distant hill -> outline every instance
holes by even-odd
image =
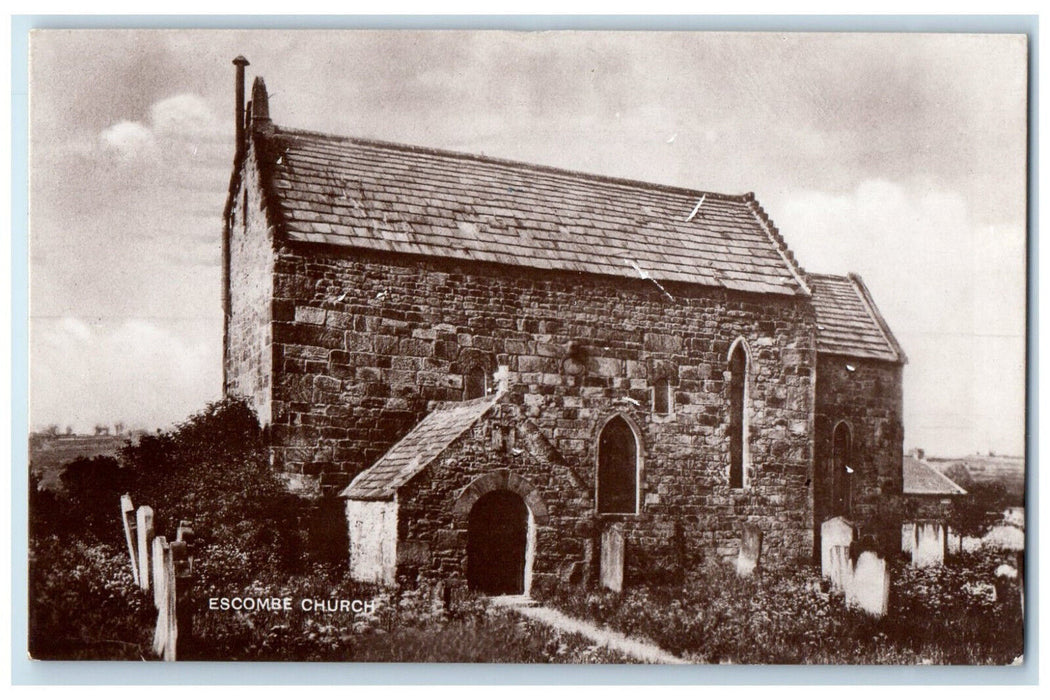
[[[973,484],[981,485],[1000,484],[1005,490],[1011,505],[1023,506],[1025,490],[1025,460],[1020,457],[980,455],[974,455],[966,457],[950,459],[927,457],[926,462],[943,474],[949,477],[965,489],[970,490]]]
[[[41,476],[41,488],[57,491],[62,491],[61,474],[66,464],[78,458],[88,458],[98,456],[115,456],[120,448],[128,441],[137,442],[141,432],[116,435],[50,435],[43,433],[34,433],[30,435],[29,446],[29,463],[30,473]]]

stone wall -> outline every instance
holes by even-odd
[[[770,559],[809,553],[813,543],[809,488],[813,427],[814,320],[808,300],[743,294],[685,285],[666,285],[672,301],[649,281],[591,276],[352,251],[314,245],[282,245],[274,274],[273,328],[275,373],[271,422],[275,463],[313,488],[332,494],[374,461],[426,414],[429,401],[461,399],[463,375],[475,366],[509,368],[509,402],[519,407],[593,490],[598,429],[614,412],[626,412],[640,428],[644,454],[640,516],[603,516],[625,519],[629,546],[642,555],[685,542],[693,553],[711,551],[728,558],[736,555],[741,522],[758,524]],[[728,352],[734,339],[745,337],[751,354],[749,397],[750,489],[728,488]],[[675,411],[670,417],[650,412],[650,384],[665,376],[672,380]]]
[[[471,501],[460,498],[471,483],[480,484],[473,496],[482,496],[487,488],[516,491],[534,505],[533,516],[539,515],[532,572],[532,587],[580,583],[590,578],[595,565],[593,497],[590,489],[574,471],[543,446],[543,437],[538,442],[528,435],[533,426],[522,427],[515,406],[499,406],[454,444],[398,493],[399,512],[398,543],[398,576],[409,581],[426,578],[461,584],[466,582],[467,526]]]
[[[891,551],[899,545],[901,495],[903,484],[902,462],[903,446],[901,365],[887,362],[820,354],[817,359],[814,506],[817,523],[836,513],[827,513],[822,508],[822,499],[827,488],[821,475],[831,468],[833,431],[840,422],[845,421],[852,437],[852,512],[845,515],[856,523],[862,535],[873,534]]]
[[[271,420],[272,346],[271,307],[274,260],[272,231],[262,206],[253,148],[247,155],[240,187],[233,196],[233,203],[226,226],[229,243],[229,293],[230,315],[225,348],[225,395],[245,397],[256,412],[261,424],[266,426]]]

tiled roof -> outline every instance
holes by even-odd
[[[903,490],[905,494],[930,495],[966,495],[966,491],[953,481],[926,463],[906,455],[903,459]]]
[[[539,268],[701,284],[759,293],[809,295],[802,272],[777,230],[750,193],[734,196],[647,184],[477,156],[279,128],[268,123],[255,129],[262,167],[273,202],[270,209],[289,240]]]
[[[809,274],[808,278],[817,320],[817,348],[819,352],[906,363],[906,357],[878,310],[861,278],[855,274],[844,276]]]
[[[500,399],[500,393],[490,396],[459,402],[441,403],[373,465],[359,474],[342,493],[343,497],[358,500],[391,500],[397,491],[443,452],[455,440],[466,431]]]

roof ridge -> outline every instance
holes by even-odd
[[[431,147],[415,145],[369,138],[344,136],[309,130],[273,125],[273,136],[279,137],[282,135],[318,137],[331,140],[396,149],[407,152],[427,154],[469,160],[482,163],[502,165],[580,178],[581,177],[597,181],[642,189],[676,193],[693,196],[706,196],[725,201],[745,204],[754,200],[754,192],[748,192],[736,195],[639,180],[606,175],[517,160]]]

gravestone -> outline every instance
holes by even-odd
[[[158,536],[153,539],[151,563],[152,564],[153,596],[154,604],[156,609],[160,610],[163,603],[163,596],[165,595],[164,580],[164,550],[168,545],[165,536]]]
[[[135,585],[140,585],[139,567],[138,556],[136,552],[137,540],[137,525],[136,518],[134,514],[134,508],[129,494],[125,494],[120,497],[121,507],[122,521]]]
[[[155,587],[159,589],[155,597],[160,601],[153,642],[153,651],[165,661],[176,661],[176,648],[178,636],[174,564],[171,548],[164,537],[158,537],[154,542],[159,542],[158,549],[160,550],[159,563],[160,575],[156,577]]]
[[[762,534],[761,530],[755,525],[748,523],[743,526],[739,552],[736,565],[737,574],[741,576],[750,576],[759,564],[761,554]]]
[[[915,528],[912,549],[912,565],[918,567],[943,566],[945,555],[946,546],[945,537],[945,528],[940,522],[929,520],[915,522]]]
[[[140,506],[136,512],[138,545],[139,584],[142,589],[148,591],[150,587],[150,563],[151,545],[154,536],[153,511],[150,506]]]
[[[904,522],[901,527],[901,552],[910,554],[913,548],[914,540],[915,523],[911,522]]]
[[[624,542],[623,527],[621,523],[615,523],[605,529],[601,536],[600,579],[601,585],[616,592],[622,592],[624,563]]]
[[[962,551],[962,537],[961,533],[947,526],[946,531],[946,553],[949,555],[959,555]]]
[[[846,593],[847,603],[855,606],[874,616],[881,617],[887,613],[889,600],[890,580],[888,569],[885,561],[874,552],[870,551],[865,551],[860,554],[850,577]]]
[[[849,549],[855,537],[855,529],[853,523],[839,515],[824,522],[821,527],[821,576],[832,577],[832,549],[836,547],[845,547],[848,559]],[[833,565],[840,568],[838,564]]]
[[[835,545],[826,550],[828,562],[828,566],[826,576],[830,581],[833,589],[839,591],[846,591],[850,585],[853,572],[853,567],[850,555],[850,547],[845,545]]]

